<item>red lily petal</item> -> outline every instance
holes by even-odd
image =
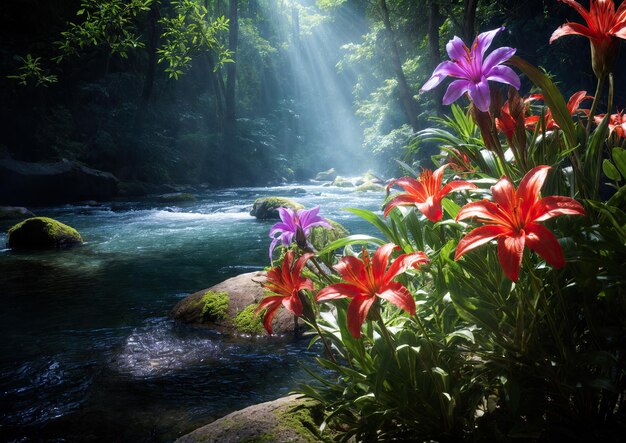
[[[490,241],[495,238],[504,235],[509,235],[513,232],[509,228],[497,225],[488,225],[476,228],[473,230],[460,240],[457,246],[455,254],[455,260],[457,260],[467,252]]]
[[[510,181],[507,177],[504,176],[498,180],[498,181],[495,185],[491,187],[492,196],[496,204],[500,206],[504,212],[508,213],[512,211],[517,204],[516,192],[515,189]]]
[[[536,223],[532,223],[526,226],[526,245],[538,254],[545,259],[547,263],[558,269],[562,268],[565,264],[565,261],[562,249],[553,233],[544,226]]]
[[[498,208],[497,205],[490,201],[486,200],[471,202],[463,206],[459,211],[456,218],[457,222],[464,219],[474,217],[491,221],[498,222],[502,219],[501,212]]]
[[[543,221],[558,215],[586,215],[584,207],[578,202],[572,198],[561,196],[547,196],[538,201],[533,210],[537,215],[537,216],[531,219],[534,221]]]
[[[499,261],[506,276],[513,281],[517,282],[522,261],[525,242],[525,235],[523,230],[517,235],[503,236],[498,239],[498,247],[497,251]]]
[[[315,298],[316,302],[338,299],[343,298],[351,298],[360,297],[364,295],[361,289],[353,285],[344,283],[336,283],[328,286],[320,290],[317,294]]]
[[[593,97],[586,95],[587,91],[579,91],[573,94],[570,98],[568,102],[567,107],[570,113],[573,114],[579,111],[580,103],[587,99],[593,99]]]
[[[281,301],[282,301],[283,297],[279,296],[271,296],[263,298],[255,310],[255,314],[261,311],[262,309],[266,308],[270,305],[275,304],[280,305]]]
[[[538,166],[528,171],[521,181],[517,191],[517,196],[521,201],[522,214],[527,214],[530,209],[540,198],[540,191],[551,167],[543,165],[542,166]]]
[[[412,267],[419,268],[419,265],[428,263],[430,260],[424,252],[419,251],[412,253],[400,255],[391,265],[384,276],[383,285],[384,286],[388,285],[393,278],[405,272]]]
[[[352,256],[344,256],[335,267],[343,279],[348,282],[361,288],[365,279],[365,267],[363,262],[357,258]]]
[[[410,177],[401,177],[401,178],[393,180],[387,185],[387,193],[392,186],[397,185],[403,188],[407,193],[423,200],[427,198],[428,194],[425,188],[422,183],[418,180]]]
[[[298,259],[291,270],[291,275],[299,278],[302,271],[306,263],[310,258],[314,256],[314,254],[312,253],[306,253],[299,257]]]
[[[442,210],[442,206],[439,199],[436,200],[430,196],[425,202],[421,203],[416,203],[416,206],[420,212],[421,212],[432,222],[436,222],[441,220],[443,215]]]
[[[302,314],[303,308],[302,303],[297,291],[293,291],[296,292],[290,297],[283,297],[282,301],[282,305],[294,314],[295,316],[300,317]]]
[[[596,35],[591,29],[581,24],[572,22],[569,22],[562,25],[554,31],[549,41],[551,43],[555,40],[563,36],[568,35],[581,35],[591,39],[595,39]]]
[[[410,315],[414,315],[416,309],[413,297],[406,287],[398,282],[390,282],[383,292],[377,294],[377,296],[388,301],[398,307],[409,313]]]
[[[272,328],[272,322],[273,318],[281,304],[280,302],[283,297],[269,297],[262,300],[255,312],[258,312],[261,308],[267,307],[263,320],[263,324],[266,331],[271,335],[273,331]],[[269,301],[268,299],[274,299]]]
[[[439,194],[440,198],[445,197],[448,193],[458,191],[468,190],[473,189],[477,189],[477,186],[469,182],[460,180],[455,180],[446,184],[441,190]]]
[[[419,198],[411,194],[400,194],[388,202],[385,207],[384,212],[384,216],[385,218],[394,207],[399,206],[412,205],[417,203],[421,200]]]
[[[361,327],[364,322],[371,307],[375,300],[375,297],[367,296],[361,296],[353,299],[348,306],[347,317],[348,328],[352,336],[356,338],[360,338],[361,332]]]
[[[385,272],[389,262],[389,259],[394,249],[400,249],[395,244],[391,243],[387,243],[379,247],[375,252],[372,259],[372,264],[371,268],[373,277],[375,282],[380,282],[384,278]]]
[[[441,166],[434,171],[432,175],[435,181],[434,189],[439,190],[441,187],[444,170],[450,165],[447,163]]]

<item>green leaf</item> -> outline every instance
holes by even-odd
[[[624,178],[626,178],[626,151],[622,148],[617,147],[612,149],[612,157],[616,167]]]
[[[619,172],[612,162],[607,159],[606,158],[603,162],[602,167],[604,174],[610,179],[614,181],[618,181],[622,178]]]
[[[535,85],[541,89],[545,102],[551,110],[552,117],[564,133],[567,142],[570,148],[576,146],[575,127],[569,111],[566,104],[565,100],[559,90],[549,77],[529,63],[517,56],[514,56],[507,62],[523,72]]]
[[[374,244],[381,245],[385,244],[385,241],[375,237],[367,235],[361,235],[357,234],[342,238],[332,242],[319,252],[320,255],[322,255],[333,252],[337,249],[342,248],[348,245],[357,244],[365,244],[370,243]]]
[[[345,210],[354,214],[362,218],[368,222],[373,225],[387,237],[389,241],[396,243],[396,239],[394,234],[384,221],[377,215],[370,211],[362,209],[354,208],[345,208]]]

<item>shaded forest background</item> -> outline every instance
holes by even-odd
[[[573,9],[555,0],[317,0],[183,0],[106,0],[101,2],[73,0],[4,0],[0,6],[0,123],[0,156],[39,163],[65,158],[116,174],[120,179],[156,183],[206,183],[211,186],[264,184],[311,178],[316,172],[332,167],[343,173],[359,173],[370,167],[382,175],[398,174],[395,158],[417,165],[427,163],[436,147],[417,143],[414,133],[433,124],[429,118],[447,112],[439,103],[445,88],[424,95],[418,90],[445,55],[445,43],[455,34],[468,42],[480,31],[507,26],[494,45],[518,47],[518,54],[552,74],[566,96],[583,88],[592,93],[595,83],[590,66],[588,39],[568,37],[549,45],[550,33],[566,20],[581,21]],[[623,61],[614,74],[618,80],[625,74]],[[625,101],[617,97],[618,109]],[[530,91],[526,82],[521,93]]]

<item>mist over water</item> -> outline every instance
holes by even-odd
[[[84,246],[61,251],[21,252],[6,250],[0,251],[0,376],[0,433],[2,441],[169,441],[231,411],[285,395],[307,377],[299,364],[309,362],[319,349],[306,350],[307,341],[295,342],[288,339],[230,337],[205,328],[194,328],[168,320],[167,314],[182,297],[241,273],[259,270],[268,265],[269,229],[274,221],[259,221],[247,214],[253,201],[260,196],[297,194],[291,197],[309,208],[320,204],[322,215],[341,223],[353,232],[375,234],[373,228],[341,208],[357,206],[379,211],[383,193],[359,193],[318,184],[304,184],[291,187],[257,188],[237,188],[199,193],[197,203],[181,206],[166,205],[150,199],[119,202],[98,207],[68,206],[38,209],[37,214],[53,217],[78,229],[85,240]],[[0,243],[5,244],[7,235],[1,234]]]

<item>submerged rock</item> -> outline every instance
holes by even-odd
[[[319,172],[315,177],[315,180],[322,181],[332,181],[337,177],[337,173],[335,169],[331,167],[331,169],[324,171]]]
[[[0,206],[0,220],[13,220],[24,219],[32,217],[35,217],[35,214],[30,211],[26,208],[22,207],[6,206]]]
[[[73,245],[82,244],[83,241],[79,233],[73,228],[69,226],[50,218],[44,217],[33,217],[15,225],[8,230],[8,247],[15,249],[50,249],[73,246]]]
[[[367,181],[356,187],[355,191],[360,192],[383,192],[385,191],[385,187],[379,184],[372,181]]]
[[[25,162],[9,159],[0,159],[0,202],[12,205],[21,204],[40,205],[75,202],[87,200],[108,201],[116,194],[118,181],[116,177],[107,172],[100,171],[86,167],[76,162],[65,160],[54,163],[35,163]]]
[[[176,440],[176,443],[217,442],[223,443],[246,442],[286,442],[311,443],[325,440],[318,430],[324,418],[324,412],[321,404],[312,400],[300,399],[296,394],[272,401],[254,405],[227,415],[192,432]]]
[[[169,193],[158,196],[157,199],[158,201],[166,203],[174,203],[195,202],[196,198],[193,194],[180,192],[176,192],[174,193]]]
[[[264,271],[242,274],[224,281],[207,289],[192,294],[179,302],[171,312],[171,317],[179,321],[190,324],[208,326],[225,332],[229,332],[253,335],[266,335],[262,325],[262,315],[253,315],[257,305],[265,295],[265,291],[261,284],[267,279]],[[280,335],[297,332],[293,315],[285,309],[279,309],[273,321],[274,334]]]
[[[287,198],[279,197],[265,197],[256,199],[250,212],[250,214],[258,219],[279,219],[278,207],[287,207],[295,210],[304,209],[304,206]]]

